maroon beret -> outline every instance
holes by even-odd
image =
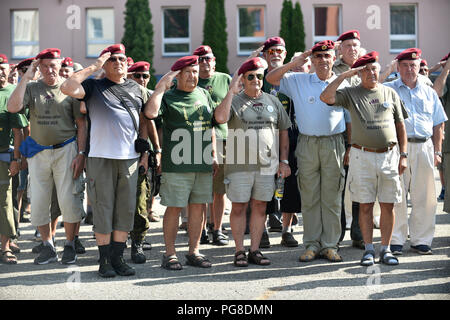
[[[272,38],[268,38],[264,43],[264,46],[263,51],[265,51],[269,49],[270,47],[278,45],[281,46],[285,47],[285,42],[283,38],[279,37],[270,37]]]
[[[422,59],[420,63],[420,66],[428,66],[428,64],[426,60],[424,59]]]
[[[200,58],[196,55],[191,55],[193,56],[186,56],[179,59],[172,65],[171,70],[174,71],[180,70],[187,66],[194,65],[198,65],[198,58]]]
[[[16,67],[18,69],[20,69],[24,67],[28,67],[33,62],[34,58],[29,58],[25,59],[19,62]]]
[[[150,63],[145,61],[138,61],[128,68],[128,72],[148,72],[150,69]]]
[[[72,67],[73,69],[74,64],[72,59],[69,57],[65,57],[61,63],[61,66],[64,67]]]
[[[338,41],[343,41],[351,39],[356,39],[360,40],[360,34],[358,30],[349,30],[349,31],[342,33],[337,40]]]
[[[36,59],[54,59],[61,58],[61,50],[57,48],[47,48],[39,53],[36,57]]]
[[[193,52],[193,55],[202,56],[207,54],[211,54],[213,53],[211,47],[207,45],[203,45],[199,47]]]
[[[257,57],[255,57],[244,62],[241,66],[238,71],[238,75],[240,75],[245,73],[248,71],[256,70],[261,68],[265,69],[266,67],[267,66],[263,63],[261,58]]]
[[[125,46],[122,44],[114,44],[104,49],[100,54],[100,56],[108,52],[109,52],[112,54],[125,54]]]
[[[396,59],[400,61],[401,60],[415,60],[420,59],[422,51],[420,50],[422,49],[414,48],[410,48],[403,51],[398,55],[397,55]]]
[[[134,60],[130,57],[127,57],[127,66],[129,67],[133,65],[134,64]]]
[[[8,59],[6,55],[5,54],[1,54],[0,52],[0,64],[4,64],[8,63]]]
[[[445,61],[449,59],[450,53],[450,52],[445,56],[439,61]]]
[[[373,63],[378,61],[379,53],[376,51],[372,51],[361,57],[352,65],[352,68],[355,68],[366,65],[366,64]]]
[[[326,51],[334,49],[335,45],[333,41],[329,40],[324,40],[326,41],[321,41],[315,44],[312,48],[312,52],[319,51]]]

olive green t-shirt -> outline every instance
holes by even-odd
[[[333,70],[336,75],[338,75],[351,69],[352,68],[348,65],[342,60],[341,59],[337,59],[334,64],[333,66]],[[350,78],[345,79],[345,81],[347,81],[350,86],[356,86],[360,85],[361,81],[360,77],[357,75],[355,75]]]
[[[0,89],[0,152],[6,152],[9,148],[12,128],[23,128],[27,126],[28,122],[25,116],[20,114],[15,113],[11,113],[7,111],[7,103],[10,96],[17,86],[9,84],[5,87]]]
[[[231,82],[231,78],[228,74],[217,72],[215,72],[213,76],[209,78],[205,79],[199,78],[198,82],[198,86],[208,91],[214,103],[214,109],[220,104],[225,97],[228,91]],[[216,129],[215,131],[217,140],[226,140],[227,134],[227,123],[214,125]]]
[[[450,75],[447,77],[445,85],[443,89],[443,95],[441,98],[442,104],[444,108],[446,114],[449,119],[450,119]],[[445,134],[444,139],[442,143],[442,152],[450,152],[450,128],[448,128],[450,122],[448,120],[445,124],[446,130],[444,130]]]
[[[398,95],[394,90],[383,85],[379,84],[378,87],[371,90],[363,88],[362,86],[352,87],[348,87],[337,91],[334,105],[344,107],[350,111],[352,122],[352,133],[351,137],[352,143],[369,148],[383,148],[388,146],[393,143],[397,143],[397,137],[395,123],[403,121],[407,116],[403,103]]]
[[[210,172],[212,169],[212,142],[211,138],[213,109],[215,105],[208,92],[204,89],[198,87],[192,92],[186,92],[173,88],[164,93],[161,103],[159,114],[162,120],[163,137],[162,168],[162,172]]]
[[[77,131],[75,119],[85,116],[80,111],[80,101],[69,96],[65,95],[61,92],[60,87],[64,80],[60,79],[57,85],[51,86],[47,85],[42,80],[28,83],[26,89],[24,97],[22,113],[25,114],[29,108],[30,118],[30,135],[36,142],[42,145],[47,146],[61,143],[75,136]]]
[[[261,96],[255,99],[249,97],[243,91],[233,97],[228,124],[228,134],[226,148],[226,155],[225,173],[248,171],[260,171],[265,174],[275,174],[278,167],[279,159],[279,141],[278,139],[280,130],[288,130],[291,126],[291,122],[288,115],[278,98],[267,93],[263,92]],[[275,172],[266,171],[274,168],[276,165]]]

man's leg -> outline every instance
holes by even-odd
[[[244,244],[243,245],[244,239],[244,235],[246,227],[246,214],[248,203],[244,203],[232,202],[232,209],[230,215],[230,224],[233,237],[235,244],[235,252],[241,251],[245,251]]]
[[[165,255],[167,256],[176,255],[175,242],[178,230],[178,226],[179,216],[182,208],[178,207],[167,207],[164,214],[163,223],[163,232],[166,252]]]
[[[196,204],[192,203],[188,205],[189,214],[188,217],[188,223],[189,245],[189,255],[195,254],[195,255],[199,254],[199,245],[200,239],[202,232],[204,226],[205,216],[204,212],[205,206],[204,204]]]
[[[266,208],[267,202],[253,199],[250,200],[251,209],[250,229],[251,245],[250,249],[252,252],[258,250],[262,234],[264,230],[264,226],[266,218]]]
[[[392,203],[380,203],[381,212],[380,221],[381,241],[381,245],[384,246],[389,246],[391,241],[394,223],[395,221],[394,208],[394,204]]]
[[[373,209],[374,203],[360,203],[359,208],[359,224],[361,231],[363,239],[366,245],[368,244],[372,244],[373,246]]]

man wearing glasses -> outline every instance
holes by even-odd
[[[303,240],[306,250],[300,257],[300,261],[305,262],[311,261],[321,254],[331,262],[339,262],[343,259],[337,252],[337,245],[341,232],[340,216],[341,212],[341,196],[344,185],[344,176],[343,159],[345,151],[344,140],[342,134],[346,128],[343,108],[337,108],[332,110],[319,99],[320,95],[329,83],[337,77],[332,70],[333,64],[336,59],[334,49],[334,41],[326,40],[318,43],[292,61],[271,71],[265,78],[269,83],[280,86],[280,91],[290,97],[294,103],[297,124],[300,132],[296,152],[299,171],[298,176],[298,182],[302,199],[302,211],[304,227],[304,235]],[[304,64],[309,55],[316,70],[314,74],[297,73],[288,73],[291,69]]]
[[[139,154],[135,147],[135,141],[138,136],[146,140],[148,136],[142,109],[148,98],[147,92],[140,86],[136,82],[126,79],[127,69],[127,59],[125,53],[125,47],[121,44],[117,44],[104,49],[95,63],[76,73],[70,78],[65,81],[61,87],[62,92],[85,102],[88,111],[89,129],[89,150],[87,150],[87,160],[88,194],[93,210],[93,227],[99,251],[99,273],[100,277],[129,276],[135,274],[135,270],[124,262],[123,254],[129,232],[133,229],[136,200],[136,193],[138,173],[138,167],[143,166],[147,170],[148,162],[148,155],[145,151]],[[86,78],[103,68],[106,77],[98,80]]]

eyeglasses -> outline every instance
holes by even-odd
[[[262,80],[264,77],[264,75],[262,74],[250,74],[247,76],[247,80],[252,81],[255,77],[256,76],[258,80]]]
[[[319,59],[323,57],[323,58],[328,59],[332,57],[332,55],[327,53],[322,54],[318,53],[320,54],[314,54],[313,57],[317,59]]]
[[[126,57],[120,56],[112,56],[114,57],[110,57],[107,61],[111,62],[115,62],[118,61],[122,62],[122,63],[126,61]]]
[[[276,49],[270,49],[266,52],[268,52],[268,54],[272,55],[276,53],[281,54],[285,51],[284,50],[280,48]]]
[[[209,62],[215,58],[213,57],[207,56],[209,57],[199,57],[199,62],[205,62],[203,61]]]
[[[142,77],[143,79],[147,79],[151,76],[148,74],[143,73],[145,74],[135,73],[134,72],[133,77],[136,79],[140,79]]]

